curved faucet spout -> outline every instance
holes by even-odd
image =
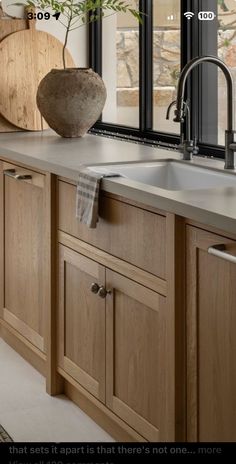
[[[180,76],[177,91],[177,101],[175,113],[175,122],[181,122],[184,117],[184,97],[186,81],[188,76],[193,69],[197,66],[203,63],[207,62],[212,63],[218,66],[223,72],[225,76],[227,83],[228,121],[228,131],[233,131],[234,115],[234,98],[233,79],[230,71],[223,61],[218,58],[214,56],[204,56],[195,58],[188,63],[186,65],[183,69]]]

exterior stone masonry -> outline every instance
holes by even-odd
[[[179,74],[180,64],[180,29],[172,30],[154,30],[154,101],[156,106],[166,106],[174,99],[176,91],[176,86]],[[138,69],[139,65],[138,48],[138,41],[139,39],[137,30],[117,30],[117,102],[119,107],[134,107],[138,105],[139,92],[138,91]],[[231,68],[233,76],[236,80],[236,35],[235,30],[220,30],[218,37],[218,56]],[[224,77],[219,72],[219,99],[224,98],[225,92]]]

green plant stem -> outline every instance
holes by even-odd
[[[66,29],[62,53],[63,68],[66,69],[66,49],[68,41],[69,32],[98,20],[102,17],[107,17],[120,12],[124,13],[128,12],[133,15],[138,22],[142,24],[142,13],[131,8],[131,4],[126,0],[27,0],[17,4],[20,5],[26,5],[31,7],[34,6],[43,10],[50,8],[58,13],[61,13],[64,17],[65,22],[57,18],[59,23]],[[108,11],[112,11],[112,13],[105,15],[104,10]],[[76,26],[79,21],[83,22],[78,26]],[[225,0],[217,0],[221,2]]]
[[[66,58],[65,56],[66,52],[66,48],[68,40],[68,36],[70,31],[71,22],[73,18],[73,14],[72,11],[70,11],[70,15],[68,19],[68,22],[66,27],[66,31],[64,43],[63,48],[62,54],[63,62],[63,68],[66,69]],[[71,3],[73,3],[73,0],[72,1]]]
[[[94,22],[93,20],[89,20],[85,22],[84,23],[79,25],[80,26],[72,27],[70,30],[71,31],[78,29],[84,26],[86,26]],[[107,18],[116,14],[118,13],[116,12],[109,14],[103,17],[106,18]],[[72,26],[73,26],[77,23],[73,23],[75,24],[72,24]]]

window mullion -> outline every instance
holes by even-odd
[[[97,21],[93,22],[89,24],[88,31],[89,56],[89,67],[91,68],[102,77],[102,18],[101,18]],[[102,119],[102,115],[101,114],[98,120],[99,121],[103,120]]]
[[[197,16],[198,8],[198,0],[181,0],[181,70],[192,58],[199,56],[199,32]],[[199,118],[198,120],[199,108],[198,94],[199,90],[199,69],[194,69],[187,81],[186,88],[185,99],[190,101],[191,127],[191,132],[192,136],[198,136],[199,128],[198,129]],[[183,14],[188,11],[194,12],[194,19],[188,20]],[[186,126],[184,123],[184,130],[186,133]]]
[[[196,136],[200,142],[204,137],[217,145],[217,68],[212,65],[204,65],[197,68],[192,72],[190,77],[187,82],[185,98],[190,100],[191,120],[191,129],[192,137]],[[209,55],[217,55],[217,29],[216,22],[203,22],[198,20],[198,12],[202,10],[207,10],[217,12],[217,2],[214,0],[187,0],[189,1],[182,0],[182,29],[182,69],[189,60],[198,56]],[[184,17],[184,11],[192,11],[195,15],[191,22]],[[212,85],[206,90],[206,83],[210,81]],[[211,114],[209,121],[209,110]],[[211,138],[209,135],[210,130]]]
[[[153,4],[152,0],[140,0],[139,5],[139,9],[144,13],[143,18],[143,22],[139,28],[139,48],[140,46],[139,55],[139,87],[140,85],[139,99],[140,107],[139,111],[140,129],[143,133],[147,130],[151,130],[153,126]]]
[[[89,67],[90,67],[101,76],[102,76],[102,19],[98,20],[89,24],[88,32],[89,38]],[[92,13],[88,15],[90,16]]]
[[[218,141],[218,68],[212,64],[206,64],[199,68],[198,102],[199,108],[198,136],[200,141],[204,141],[208,144],[213,144],[217,145]],[[199,55],[212,55],[217,56],[218,54],[217,46],[218,36],[217,38],[218,31],[217,20],[213,21],[199,21]],[[199,6],[199,10],[213,11],[217,15],[217,0],[201,0]]]

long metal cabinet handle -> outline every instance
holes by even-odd
[[[229,254],[226,250],[225,252],[226,246],[223,244],[219,244],[221,245],[215,245],[208,248],[208,253],[215,256],[225,260],[234,264],[236,264],[236,256]]]
[[[4,170],[4,175],[11,177],[17,180],[27,180],[32,179],[32,176],[28,174],[16,174],[16,173],[15,169],[11,169],[7,170]]]

